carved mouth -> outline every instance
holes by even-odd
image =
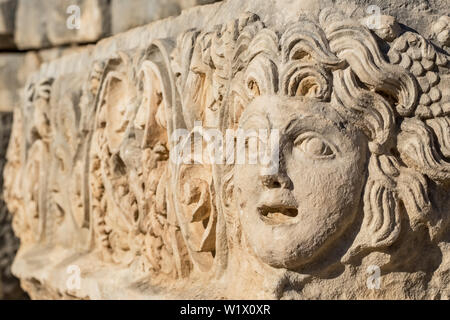
[[[259,206],[258,211],[262,220],[269,224],[281,224],[289,222],[293,220],[298,214],[298,209],[294,207],[286,206],[270,206],[264,205],[260,207]]]

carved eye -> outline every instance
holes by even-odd
[[[312,133],[307,133],[299,136],[295,141],[294,146],[295,150],[303,153],[310,157],[317,159],[326,159],[333,158],[336,154],[335,148],[321,137],[319,135]]]
[[[253,97],[260,96],[260,89],[256,81],[254,80],[250,80],[247,85],[250,92]]]

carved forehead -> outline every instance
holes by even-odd
[[[304,118],[314,118],[323,120],[322,123],[326,122],[341,127],[343,123],[348,123],[334,108],[332,104],[313,99],[298,97],[268,96],[261,96],[256,98],[248,105],[243,114],[240,121],[240,127],[282,128],[286,128],[291,123],[296,120]]]

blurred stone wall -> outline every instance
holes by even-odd
[[[20,99],[20,93],[28,76],[39,68],[41,64],[70,53],[90,44],[94,44],[103,38],[146,24],[165,18],[179,15],[182,10],[195,6],[216,2],[218,0],[44,0],[40,1],[32,0],[0,0],[0,111],[11,111]]]
[[[0,171],[2,174],[9,138],[13,111],[20,103],[27,78],[43,64],[85,48],[106,37],[155,21],[180,14],[182,10],[195,6],[210,4],[219,0],[0,0]],[[10,273],[10,267],[19,243],[12,230],[10,216],[3,201],[3,192],[0,193],[0,299],[21,299],[27,296],[20,288],[19,283]],[[3,173],[0,177],[0,190],[3,190]]]
[[[20,289],[19,282],[11,273],[11,266],[16,252],[19,246],[19,241],[14,235],[11,224],[11,216],[7,210],[3,198],[3,194],[0,192],[0,298],[5,299],[23,299],[28,296]],[[3,168],[5,163],[6,151],[10,134],[12,119],[12,113],[6,112],[0,112],[0,172],[3,172]],[[1,175],[0,178],[0,190],[3,190],[3,180]]]

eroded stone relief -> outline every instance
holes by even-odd
[[[5,173],[5,198],[14,217],[14,229],[23,242],[14,269],[32,297],[86,298],[137,297],[243,298],[449,298],[450,122],[449,57],[446,51],[422,35],[402,29],[393,16],[384,16],[382,27],[372,32],[363,22],[326,7],[315,16],[302,14],[285,25],[267,25],[259,15],[249,12],[214,28],[190,29],[176,36],[149,41],[145,48],[115,51],[111,57],[100,59],[94,55],[89,74],[31,78],[22,108],[15,111],[14,124]],[[206,127],[224,136],[228,130],[278,130],[277,170],[268,174],[260,164],[228,162],[223,158],[203,161],[212,156],[206,142],[200,157],[177,161],[180,149],[190,149],[192,140],[206,137]],[[83,272],[82,288],[66,289],[65,267],[77,264]],[[382,269],[383,283],[379,290],[370,290],[366,284],[370,264]],[[37,272],[31,270],[39,249],[59,261]],[[432,30],[441,44],[447,25],[443,17]]]

